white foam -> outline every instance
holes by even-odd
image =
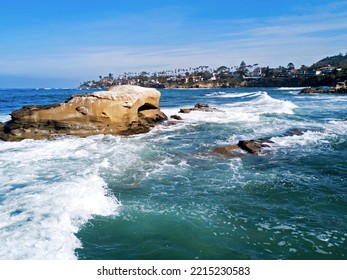
[[[294,113],[293,109],[297,108],[297,105],[296,105],[290,101],[286,100],[282,100],[273,98],[266,93],[267,92],[261,92],[263,93],[253,100],[240,103],[233,105],[233,107],[239,105],[240,105],[247,108],[245,108],[248,112],[256,114],[265,114],[269,113],[284,114],[294,114]]]
[[[277,90],[281,90],[285,91],[289,90],[290,92],[290,90],[295,91],[293,90],[298,91],[303,89],[306,87],[279,87],[281,88],[277,88]]]
[[[337,135],[346,135],[347,133],[347,120],[330,120],[325,126],[327,133]]]
[[[282,137],[274,137],[270,139],[275,142],[277,146],[283,147],[287,147],[292,146],[292,147],[299,146],[304,146],[317,144],[323,141],[325,134],[321,132],[313,131],[308,131],[301,135],[297,135]]]
[[[82,178],[71,178],[71,181],[67,182],[50,183],[46,185],[37,183],[13,191],[7,194],[3,205],[0,206],[1,216],[1,221],[0,225],[1,231],[0,237],[2,245],[0,249],[0,259],[75,259],[74,250],[83,246],[75,235],[78,231],[80,227],[95,215],[110,215],[115,214],[118,203],[115,199],[106,195],[105,182],[98,176],[93,173]]]
[[[92,93],[92,96],[97,96],[95,97],[106,99],[118,101],[128,101],[131,106],[140,98],[151,98],[151,97],[159,99],[161,94],[160,93],[160,92],[155,89],[151,88],[146,88],[138,86],[123,85],[121,86],[117,86],[113,87],[108,91],[100,91]]]
[[[205,95],[207,97],[212,97],[229,98],[236,98],[248,96],[258,96],[262,94],[262,92],[258,91],[256,92],[251,92],[237,93],[217,92],[210,93]]]
[[[83,247],[75,235],[84,224],[96,215],[107,216],[116,214],[121,204],[108,190],[106,183],[99,174],[99,168],[108,168],[108,161],[99,156],[97,152],[100,148],[100,139],[96,137],[87,139],[70,138],[53,141],[36,141],[28,140],[10,143],[0,142],[0,151],[2,155],[0,162],[0,180],[2,184],[0,191],[0,259],[76,259],[75,249]]]
[[[325,144],[328,145],[331,143],[331,140],[337,137],[339,138],[347,134],[347,121],[331,121],[320,125],[316,124],[317,129],[308,130],[301,135],[297,135],[281,137],[274,137],[270,139],[275,143],[271,144],[272,148],[279,148],[283,147],[290,148],[305,147],[310,148]],[[327,146],[324,148],[326,149],[329,147]],[[339,141],[344,141],[343,139]]]
[[[196,111],[191,111],[189,114],[179,113],[179,108],[166,108],[162,109],[167,116],[176,114],[180,115],[185,122],[186,123],[222,123],[241,122],[246,123],[259,121],[261,116],[265,114],[294,114],[293,109],[298,108],[295,104],[289,101],[276,99],[271,97],[265,92],[255,92],[253,93],[242,93],[241,95],[245,94],[254,97],[250,100],[230,103],[223,105],[210,105],[210,107],[216,107],[218,110],[210,112]],[[193,107],[193,105],[184,107]]]
[[[0,122],[6,122],[10,120],[11,120],[11,116],[9,115],[0,115]]]

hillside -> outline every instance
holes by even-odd
[[[324,86],[333,87],[339,82],[343,82],[347,80],[347,53],[324,58],[315,63],[310,67],[303,65],[299,68],[295,68],[293,63],[289,63],[287,67],[279,66],[278,68],[262,67],[257,64],[246,64],[243,60],[239,66],[228,67],[226,66],[221,66],[215,69],[208,66],[203,66],[161,71],[151,73],[144,71],[140,73],[127,72],[115,78],[112,73],[104,77],[100,76],[98,81],[93,80],[84,82],[80,84],[79,88],[85,89],[94,88],[109,88],[114,85],[137,85],[146,87],[161,88],[190,88],[231,87],[314,87]]]
[[[329,57],[327,57],[313,64],[311,67],[315,69],[322,67],[330,66],[338,68],[347,68],[347,52],[346,55],[341,54]]]

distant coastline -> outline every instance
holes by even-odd
[[[347,53],[324,58],[310,66],[301,65],[298,69],[291,62],[286,67],[280,66],[278,68],[262,67],[257,64],[248,65],[243,61],[237,66],[229,67],[223,66],[213,69],[208,66],[200,66],[193,68],[168,70],[151,73],[144,71],[140,73],[125,73],[116,77],[111,73],[104,77],[100,76],[98,80],[91,80],[83,82],[79,86],[80,89],[91,89],[98,88],[107,89],[114,85],[137,85],[145,87],[162,88],[229,88],[252,87],[330,87],[334,88],[347,80]]]

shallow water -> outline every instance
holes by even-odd
[[[183,119],[173,126],[160,125],[147,134],[125,137],[101,135],[84,138],[67,137],[49,141],[26,140],[12,143],[0,142],[0,243],[0,259],[276,259],[345,259],[347,252],[347,201],[346,197],[347,179],[347,150],[346,131],[347,95],[298,95],[299,88],[259,88],[253,89],[225,89],[161,90],[161,108],[169,116],[178,113],[179,109],[191,107],[198,103],[206,103],[220,110],[215,112],[193,112],[181,115]],[[11,111],[29,104],[48,104],[62,101],[79,90],[44,89],[0,90],[0,121],[7,121]],[[273,142],[260,157],[243,153],[238,157],[224,157],[212,152],[212,148],[236,143],[240,140],[270,137]],[[287,130],[295,128],[304,131],[303,135],[283,136]]]

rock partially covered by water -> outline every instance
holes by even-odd
[[[317,93],[322,94],[343,94],[347,93],[347,87],[331,87],[333,88],[326,89],[324,90],[320,88],[305,88],[300,91],[299,94],[313,94]]]
[[[255,140],[242,140],[238,142],[238,147],[239,147],[243,150],[248,152],[252,154],[259,155],[264,147],[271,147],[266,143],[270,143],[273,141],[266,139],[257,139]]]
[[[271,147],[267,144],[270,143],[274,143],[268,138],[263,138],[263,139],[241,140],[235,145],[235,144],[216,148],[212,150],[213,152],[224,155],[237,157],[241,155],[241,154],[236,151],[241,150],[242,150],[255,155],[258,155],[262,153],[262,148],[267,147]]]
[[[171,115],[170,118],[177,120],[182,120],[182,117],[181,117],[177,115]]]
[[[263,138],[247,140],[241,140],[235,145],[229,145],[213,149],[212,151],[219,154],[231,156],[240,156],[240,154],[234,151],[240,150],[240,149],[247,152],[251,154],[257,155],[262,154],[262,149],[271,146],[268,144],[274,143],[271,139],[271,137],[266,137],[268,138]],[[280,135],[275,136],[275,137],[279,137],[298,136],[302,135],[308,130],[304,129],[301,129],[293,128]]]
[[[219,111],[219,110],[215,108],[211,108],[208,104],[203,104],[197,103],[199,104],[195,104],[193,108],[184,108],[180,109],[179,113],[190,113],[191,111],[195,111],[210,112],[214,112]]]
[[[146,88],[135,86],[123,85],[125,86],[116,86],[107,91],[101,91],[92,93],[72,95],[70,99],[63,103],[46,106],[27,106],[11,113],[12,119],[0,127],[0,139],[8,141],[15,141],[28,138],[33,139],[42,139],[53,138],[62,135],[87,136],[99,134],[126,135],[148,132],[150,128],[168,118],[161,112],[159,106],[160,92],[154,89]]]
[[[324,93],[324,91],[320,88],[315,88],[307,87],[309,88],[303,88],[299,93],[299,94],[303,94],[318,93]]]

